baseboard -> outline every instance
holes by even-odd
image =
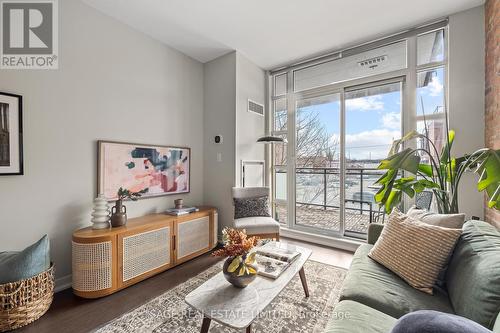
[[[55,286],[54,290],[55,292],[59,292],[63,290],[68,289],[72,287],[72,274],[55,279]]]
[[[354,252],[363,242],[347,239],[341,239],[320,235],[318,235],[301,231],[288,229],[282,227],[280,230],[280,236],[287,237],[294,239],[300,240],[340,249],[349,251]]]

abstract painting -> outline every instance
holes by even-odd
[[[103,194],[109,200],[114,200],[120,187],[136,192],[147,189],[146,193],[142,195],[143,198],[173,194],[186,193],[190,192],[190,148],[139,144],[115,142],[99,141],[98,146],[99,153],[98,178],[98,192]]]
[[[23,175],[23,170],[22,136],[22,96],[0,92],[0,175]]]

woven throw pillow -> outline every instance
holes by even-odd
[[[235,210],[234,218],[237,219],[247,217],[261,216],[270,217],[269,209],[268,196],[261,196],[263,197],[247,198],[233,198],[234,202]]]
[[[427,211],[428,210],[419,209],[414,206],[408,210],[407,215],[412,218],[417,219],[428,224],[449,228],[461,229],[465,221],[465,214],[440,214]]]
[[[448,257],[461,234],[461,229],[453,229],[430,225],[411,218],[395,209],[390,215],[388,221],[383,230],[380,237],[368,255],[371,258],[384,266],[399,276],[414,288],[429,294],[433,295],[433,287],[440,271],[446,263]]]

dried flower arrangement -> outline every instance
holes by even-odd
[[[255,253],[250,253],[250,250],[256,246],[258,241],[258,237],[248,237],[245,230],[239,230],[231,228],[224,228],[222,232],[223,236],[223,241],[224,247],[213,252],[214,256],[228,257],[232,259],[227,269],[229,273],[233,273],[239,276],[257,273],[256,269],[252,266],[255,261]]]

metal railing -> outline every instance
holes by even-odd
[[[362,214],[367,213],[370,224],[374,221],[375,216],[378,212],[377,205],[373,199],[369,200],[365,197],[375,194],[372,192],[367,192],[365,188],[369,177],[372,179],[372,184],[368,185],[373,187],[375,193],[378,187],[373,184],[375,180],[375,176],[380,177],[383,173],[382,171],[374,168],[352,168],[346,168],[345,177],[345,183],[349,183],[359,188],[359,190],[355,192],[355,196],[343,199],[345,202],[353,205],[345,208],[346,212],[348,210],[354,213]],[[325,210],[329,209],[340,209],[340,206],[330,203],[329,188],[329,184],[338,184],[340,190],[340,179],[336,181],[329,180],[329,175],[340,177],[340,169],[333,167],[296,167],[296,175],[303,175],[322,176],[322,189],[317,196],[307,202],[297,200],[295,204],[306,206],[312,206],[321,207]],[[322,199],[319,204],[317,200],[321,194]],[[286,171],[276,170],[277,173],[286,173]],[[355,181],[348,180],[355,177]],[[297,188],[302,185],[296,184]]]

